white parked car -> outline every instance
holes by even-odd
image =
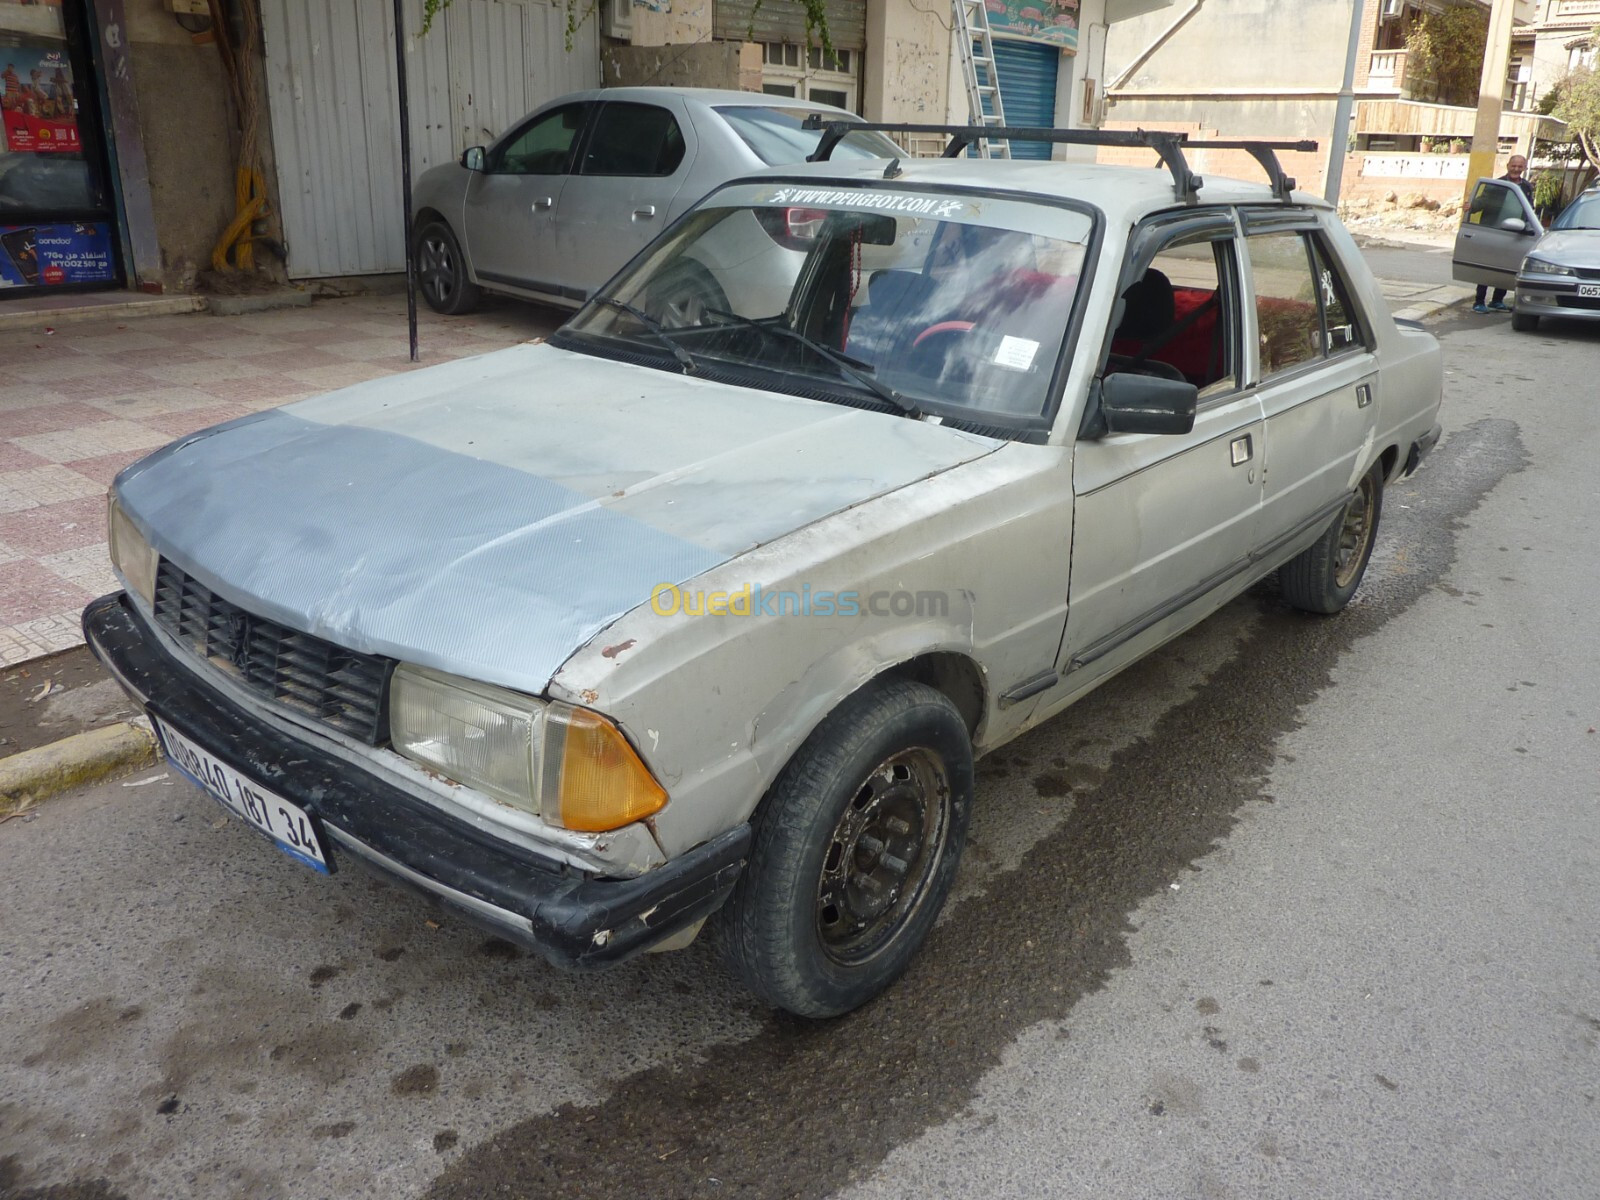
[[[1385,486],[1414,469],[1439,435],[1440,355],[1429,334],[1397,323],[1331,207],[1294,191],[1263,146],[1272,184],[1194,179],[1175,135],[1054,134],[1156,146],[1169,170],[1000,160],[821,161],[746,176],[713,191],[549,340],[345,389],[191,435],[124,470],[111,494],[111,548],[126,590],[96,601],[84,615],[89,645],[151,714],[172,762],[298,860],[322,871],[362,863],[567,966],[592,967],[687,943],[713,917],[730,960],[758,996],[801,1015],[837,1015],[888,987],[930,930],[956,875],[974,798],[974,761],[1068,705],[1275,570],[1286,601],[1316,614],[1337,613],[1358,589],[1377,535]],[[676,327],[648,311],[658,282],[731,228],[781,229],[714,273],[725,302]],[[780,298],[760,286],[797,252],[804,263]]]

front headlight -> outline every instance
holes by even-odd
[[[1524,260],[1521,266],[1521,274],[1540,274],[1564,277],[1575,277],[1576,272],[1571,268],[1553,263],[1544,259],[1529,255]]]
[[[152,606],[157,568],[158,556],[123,510],[114,493],[108,493],[108,541],[111,561],[129,589]]]
[[[599,714],[557,702],[541,701],[516,692],[409,665],[397,667],[390,687],[390,728],[395,750],[459,783],[484,792],[515,808],[574,831],[600,832],[618,828],[659,811],[668,798],[616,725]]]

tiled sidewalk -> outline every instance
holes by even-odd
[[[319,300],[313,306],[229,317],[193,314],[63,326],[56,332],[14,331],[0,339],[0,668],[82,643],[78,617],[89,600],[117,587],[107,559],[104,495],[117,470],[154,448],[204,426],[409,368],[404,296],[387,295]],[[423,309],[419,317],[422,365],[478,354],[549,333],[562,318],[554,310],[502,301],[470,317],[442,318]]]

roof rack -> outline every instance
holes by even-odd
[[[1098,146],[1145,147],[1154,150],[1172,175],[1177,200],[1187,203],[1193,202],[1205,180],[1192,172],[1183,152],[1187,149],[1235,149],[1247,151],[1264,168],[1276,199],[1287,201],[1296,185],[1295,179],[1285,174],[1276,155],[1277,150],[1313,152],[1319,147],[1317,141],[1212,140],[1191,142],[1187,133],[1155,130],[1086,130],[1039,127],[1011,127],[824,121],[819,114],[810,114],[802,125],[807,130],[822,130],[823,136],[807,161],[828,161],[834,148],[848,133],[868,131],[910,134],[938,134],[951,138],[942,156],[957,157],[982,138]]]

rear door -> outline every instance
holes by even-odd
[[[481,282],[570,299],[580,298],[562,280],[554,220],[592,104],[583,101],[540,112],[490,148],[482,172],[473,172],[468,184],[463,215],[465,250],[475,276]]]
[[[1321,529],[1346,499],[1372,453],[1380,384],[1370,331],[1350,301],[1351,291],[1336,256],[1321,239],[1314,215],[1273,209],[1246,214],[1247,283],[1256,324],[1254,378],[1266,420],[1263,508],[1258,555],[1266,554],[1315,528]]]
[[[553,260],[560,283],[585,298],[609,278],[664,228],[672,202],[684,186],[695,158],[692,129],[676,109],[657,103],[603,102],[582,149],[575,172],[567,181],[552,221],[555,240]]]
[[[1452,266],[1455,279],[1509,290],[1515,287],[1515,278],[1522,260],[1544,230],[1521,188],[1507,181],[1479,178],[1464,214],[1454,246]]]

